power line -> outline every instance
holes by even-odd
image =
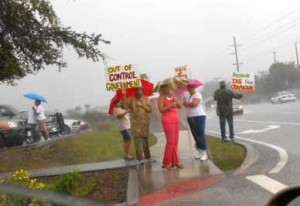
[[[300,18],[299,18],[295,20],[291,22],[290,22],[287,24],[278,29],[280,31],[275,31],[270,33],[263,39],[258,40],[250,45],[246,47],[242,50],[244,51],[255,46],[259,43],[268,41],[268,40],[273,38],[284,32],[289,30],[299,25],[300,23]],[[293,23],[295,24],[290,24]]]
[[[259,35],[264,31],[271,27],[279,22],[280,22],[293,14],[300,10],[300,7],[297,8],[291,12],[285,15],[270,23],[266,26],[262,28],[263,29],[257,31],[251,35],[249,36],[255,35],[253,36],[258,36]],[[257,37],[253,38],[255,39]]]

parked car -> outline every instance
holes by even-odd
[[[20,117],[18,111],[14,108],[12,106],[6,105],[0,105],[0,149],[13,146],[22,145],[24,140],[27,138],[27,133],[30,129],[31,128],[26,126],[26,122]]]
[[[273,104],[278,103],[291,102],[295,102],[296,100],[296,95],[288,91],[281,91],[283,92],[279,92],[275,95],[277,96],[272,97],[270,100]]]
[[[81,131],[85,131],[89,129],[89,124],[87,122],[83,121],[80,122],[80,127]]]
[[[60,113],[47,113],[46,115],[45,113],[46,119],[46,123],[48,131],[50,136],[57,136],[61,134],[61,135],[68,134],[68,131],[66,129],[64,119],[62,114]]]
[[[81,131],[81,122],[80,120],[70,119],[65,119],[64,121],[65,127],[64,125],[66,133],[77,133]]]
[[[233,114],[235,115],[239,114],[243,114],[244,112],[243,106],[241,102],[242,101],[236,100],[238,99],[233,99],[232,102],[233,106],[232,104],[233,108]]]

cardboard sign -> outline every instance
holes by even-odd
[[[255,78],[254,74],[250,73],[242,73],[234,72],[232,78],[231,84],[231,88],[232,90],[248,92],[254,92],[255,90]]]
[[[181,66],[183,67],[179,67],[175,68],[175,77],[183,77],[187,78],[187,66]]]
[[[129,65],[121,66],[108,67],[106,70],[106,87],[107,91],[115,91],[120,89],[124,89],[138,87],[140,86],[140,74],[134,68],[130,63]]]

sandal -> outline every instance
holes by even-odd
[[[124,156],[124,159],[128,161],[135,159],[131,156],[129,154],[128,156]]]
[[[172,168],[172,166],[168,166],[162,165],[162,169],[171,170]]]

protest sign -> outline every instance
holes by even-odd
[[[106,87],[107,91],[115,91],[120,89],[124,89],[138,87],[140,86],[140,75],[136,69],[134,69],[133,65],[129,64],[130,65],[120,66],[108,67],[106,70]]]
[[[250,73],[244,73],[234,72],[232,78],[231,84],[231,88],[232,90],[248,92],[254,92],[255,90],[255,78],[254,74]]]
[[[187,78],[187,66],[183,66],[175,68],[175,77],[183,77]]]

